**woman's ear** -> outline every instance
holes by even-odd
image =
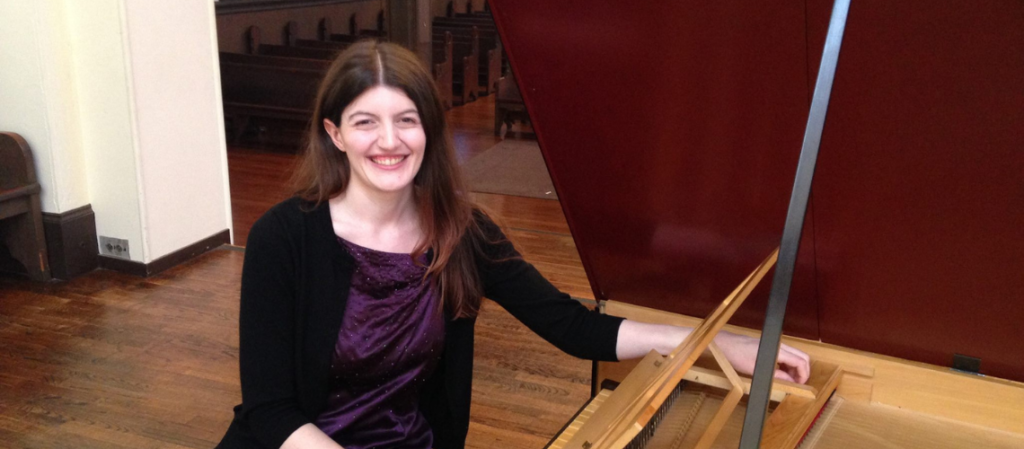
[[[327,133],[336,147],[343,152],[345,151],[339,127],[333,123],[330,119],[325,118],[323,121],[323,125]]]

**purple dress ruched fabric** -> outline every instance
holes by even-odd
[[[327,410],[314,421],[317,426],[347,449],[394,448],[427,449],[432,448],[433,438],[429,425],[418,409],[419,389],[437,365],[443,348],[445,326],[437,291],[431,283],[422,281],[427,267],[414,263],[408,254],[388,253],[365,248],[338,238],[357,262],[331,368],[330,393]]]

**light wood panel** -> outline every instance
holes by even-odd
[[[934,449],[986,448],[993,449],[1007,449],[1024,447],[1024,440],[1022,436],[945,420],[892,407],[846,401],[837,409],[819,438],[812,444],[803,445],[800,449],[844,449],[854,447],[871,447],[893,449],[925,448]]]
[[[760,447],[764,449],[791,449],[797,446],[832,395],[837,387],[842,375],[842,370],[839,366],[825,362],[813,361],[808,384],[814,386],[819,392],[818,396],[811,399],[793,396],[788,397],[779,404],[766,419]]]
[[[611,394],[613,390],[602,389],[598,394],[588,401],[586,405],[574,419],[566,427],[558,436],[556,440],[551,442],[547,449],[563,449],[570,440],[582,426],[595,412]]]
[[[623,447],[639,433],[678,385],[686,372],[712,342],[712,340],[763,277],[775,264],[778,254],[776,249],[713,311],[703,320],[697,324],[680,345],[664,358],[653,351],[645,357],[633,371],[623,379],[622,383],[605,403],[605,413],[596,414],[593,419],[579,430],[566,447],[572,449],[608,448]],[[737,381],[731,386],[742,395],[742,388]]]
[[[726,395],[725,391],[700,385],[688,385],[671,405],[654,435],[648,441],[646,449],[688,449],[696,447],[703,435],[703,431],[715,420],[717,413],[721,408]],[[711,443],[711,449],[735,449],[738,445],[745,409],[745,401],[741,401],[733,412],[728,414],[722,425],[722,430],[718,437]],[[611,394],[610,390],[601,390],[593,402],[588,404],[585,413],[581,413],[567,428],[565,434],[559,436],[549,449],[564,449],[570,438],[575,436],[579,429],[604,405]]]
[[[998,379],[965,374],[934,366],[849,349],[812,341],[784,336],[783,342],[806,352],[815,360],[824,361],[841,365],[846,372],[837,390],[848,402],[890,406],[960,423],[986,427],[992,430],[1024,434],[1024,390],[1024,384]],[[619,302],[610,301],[604,305],[606,313],[649,322],[693,326],[699,323],[699,319],[655,310]],[[735,333],[757,337],[759,333],[749,329],[728,325],[724,329]],[[622,368],[609,367],[605,373],[618,373]],[[852,384],[847,390],[845,384]]]
[[[714,358],[722,369],[729,382],[728,392],[723,399],[721,407],[716,411],[710,423],[704,429],[695,447],[697,449],[709,449],[717,438],[741,399],[744,395],[744,389],[738,375],[716,344],[712,342],[708,347]]]

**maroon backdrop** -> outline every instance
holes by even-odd
[[[779,242],[831,5],[831,1],[737,2],[553,2],[545,0],[491,0],[492,10],[596,296],[694,315],[705,315]],[[786,333],[946,366],[955,352],[982,358],[983,373],[1024,381],[1024,354],[1010,328],[1024,319],[1024,219],[1024,2],[973,2],[909,3],[876,0],[852,2],[786,321]],[[760,328],[770,276],[737,315],[736,323]]]

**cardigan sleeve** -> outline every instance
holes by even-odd
[[[495,301],[534,332],[566,353],[580,358],[607,361],[617,361],[616,348],[618,329],[623,319],[592,311],[556,288],[531,265],[525,261],[495,223],[481,213],[477,213],[477,221],[483,232],[482,253],[478,264],[485,296]]]
[[[248,425],[250,431],[265,447],[278,448],[299,427],[310,422],[301,412],[296,396],[294,363],[297,357],[295,353],[295,306],[296,274],[294,245],[287,235],[280,219],[269,212],[255,223],[251,229],[247,243],[242,275],[240,315],[240,345],[239,356],[242,396],[241,417]]]

